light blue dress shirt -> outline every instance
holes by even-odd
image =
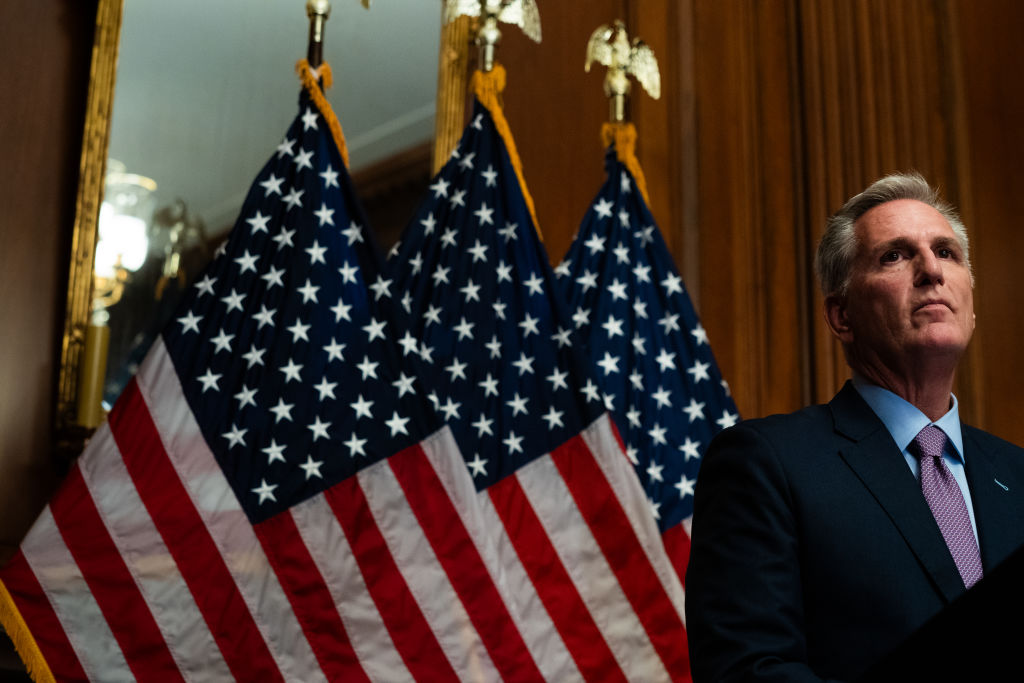
[[[961,425],[958,413],[958,403],[954,394],[952,408],[937,421],[933,422],[915,406],[892,392],[868,382],[856,374],[852,379],[854,387],[884,424],[902,453],[915,478],[920,480],[920,465],[916,456],[909,452],[908,447],[918,433],[926,426],[933,424],[946,434],[947,440],[943,455],[943,459],[957,483],[963,495],[970,518],[976,541],[978,537],[972,500],[965,473]]]

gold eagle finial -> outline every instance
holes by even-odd
[[[605,93],[611,100],[611,116],[613,121],[623,121],[625,117],[625,104],[631,88],[629,75],[633,75],[654,99],[660,99],[660,74],[653,50],[640,39],[635,37],[630,43],[623,21],[617,20],[612,26],[602,25],[594,31],[588,42],[586,54],[585,71],[589,72],[592,63],[597,62],[608,67],[604,82]]]
[[[475,42],[481,48],[481,62],[483,71],[490,71],[493,66],[494,48],[500,40],[501,33],[497,22],[504,22],[519,26],[528,37],[539,43],[541,39],[540,15],[535,0],[445,0],[444,11],[444,23],[449,23],[459,16],[465,15],[477,17],[482,17]]]

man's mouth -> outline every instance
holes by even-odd
[[[938,307],[943,307],[951,311],[952,307],[945,300],[939,299],[928,299],[918,304],[914,309],[915,311],[926,310]]]

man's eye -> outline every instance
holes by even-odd
[[[940,248],[937,253],[940,258],[944,258],[948,259],[954,257],[954,253],[952,249],[946,248]]]
[[[895,250],[885,252],[881,258],[882,262],[895,262],[899,260],[900,256],[900,252]]]

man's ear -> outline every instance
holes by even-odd
[[[847,307],[847,302],[845,298],[838,295],[828,295],[824,301],[824,315],[826,322],[834,336],[841,342],[845,344],[852,342],[853,338],[853,332],[850,326]]]

